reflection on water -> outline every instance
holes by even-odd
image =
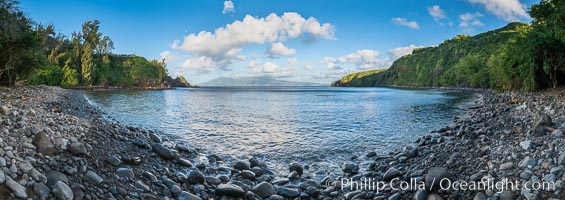
[[[353,155],[363,155],[370,151],[376,151],[380,154],[384,154],[391,149],[415,141],[417,137],[448,124],[457,111],[455,104],[463,99],[462,94],[435,90],[403,90],[383,88],[343,88],[321,87],[216,87],[212,88],[184,89],[159,91],[103,92],[86,93],[88,97],[112,117],[125,123],[159,130],[177,136],[180,140],[204,151],[240,158],[255,156],[266,159],[267,163],[276,170],[286,170],[285,166],[291,161],[299,161],[311,165],[313,169],[322,168],[333,170],[338,165]]]

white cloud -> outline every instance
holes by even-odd
[[[419,26],[417,22],[415,21],[409,21],[405,18],[396,17],[398,18],[393,18],[391,21],[395,24],[403,26],[405,26],[409,27],[413,29],[419,29]]]
[[[424,46],[417,46],[413,44],[405,47],[400,47],[389,50],[389,57],[386,59],[381,59],[378,51],[369,49],[359,50],[350,54],[336,58],[332,57],[327,57],[323,58],[321,62],[327,66],[331,70],[336,71],[348,69],[346,66],[354,66],[356,69],[361,70],[373,69],[390,67],[395,60],[403,56],[408,55],[412,53],[414,49],[418,48],[422,48]]]
[[[439,5],[435,5],[431,7],[426,8],[428,9],[428,13],[432,16],[435,21],[436,21],[447,18],[447,17],[445,13],[440,7]]]
[[[526,10],[524,5],[518,0],[468,0],[470,3],[483,5],[486,9],[486,10],[495,15],[500,19],[507,21],[515,21],[522,18],[530,18]]]
[[[484,25],[480,20],[479,18],[483,16],[483,14],[477,12],[473,14],[471,13],[465,13],[459,16],[460,20],[459,27],[463,28],[465,31],[470,32],[474,31],[474,30],[475,27],[479,27]]]
[[[271,47],[267,49],[266,53],[268,58],[277,58],[280,56],[285,56],[287,57],[295,55],[296,51],[295,49],[290,48],[286,47],[283,43],[279,42],[275,42],[277,43],[272,43]]]
[[[343,69],[345,65],[351,65],[356,67],[357,69],[362,70],[367,69],[388,67],[388,61],[386,60],[379,59],[380,54],[378,51],[374,50],[367,49],[363,49],[338,58],[330,57],[326,57],[322,59],[322,63],[326,65],[329,69],[334,70],[338,70]]]
[[[167,63],[171,63],[179,61],[183,56],[179,54],[176,52],[172,52],[168,50],[167,51],[161,52],[160,55],[161,59],[165,59],[166,64]]]
[[[224,13],[234,12],[234,3],[230,0],[226,1],[224,1],[224,7],[222,13],[223,13],[226,14]]]
[[[281,77],[288,77],[293,75],[294,74],[294,70],[292,67],[288,66],[282,66],[276,63],[270,62],[261,63],[255,61],[251,61],[248,66],[249,70],[249,74],[248,75],[254,76],[258,76]]]
[[[299,38],[302,36],[325,39],[334,39],[334,26],[328,23],[321,24],[316,18],[311,17],[306,19],[297,13],[293,12],[287,12],[280,16],[274,13],[269,14],[267,17],[259,18],[248,15],[241,21],[237,20],[223,27],[220,27],[211,32],[203,31],[186,35],[182,40],[176,40],[170,45],[173,50],[180,50],[192,54],[192,58],[187,59],[180,67],[179,71],[196,70],[203,73],[208,72],[213,68],[217,68],[228,70],[234,60],[244,60],[247,58],[239,54],[243,47],[252,44],[257,44],[274,43],[271,47],[273,55],[288,56],[295,54],[295,50],[285,47],[281,42]]]
[[[400,47],[389,50],[389,58],[392,62],[393,61],[403,56],[412,54],[413,50],[417,48],[421,48],[425,46],[417,46],[413,44],[412,44],[406,47]]]

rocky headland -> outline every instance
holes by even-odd
[[[188,145],[179,143],[158,132],[125,125],[105,118],[103,113],[89,103],[79,91],[67,90],[56,87],[36,86],[25,86],[16,88],[0,88],[0,199],[204,199],[443,199],[564,199],[565,163],[565,147],[563,131],[565,127],[565,89],[528,93],[478,91],[481,97],[477,105],[468,107],[467,117],[456,118],[450,126],[437,129],[413,143],[391,152],[362,152],[363,156],[354,156],[347,162],[341,163],[343,174],[337,177],[309,170],[309,166],[298,161],[288,164],[288,173],[276,174],[271,171],[264,161],[256,158],[231,162],[220,155],[204,155]],[[444,177],[454,182],[502,181],[506,179],[521,182],[514,191],[495,188],[484,188],[463,190],[440,184]],[[382,183],[382,188],[366,187],[361,189],[355,184],[365,180]],[[553,183],[554,188],[534,189],[523,186],[537,182]],[[414,187],[400,190],[401,184],[414,181]]]

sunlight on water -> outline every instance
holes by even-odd
[[[158,130],[178,137],[180,141],[190,144],[201,151],[238,158],[261,157],[275,170],[286,170],[286,165],[292,161],[298,161],[312,166],[312,170],[321,169],[338,172],[337,166],[354,155],[363,156],[371,150],[383,155],[392,149],[415,141],[417,137],[449,124],[457,113],[456,103],[464,99],[462,94],[436,90],[403,90],[383,88],[342,88],[320,87],[244,87],[221,88],[182,89],[159,91],[101,92],[91,92],[86,95],[113,118],[125,123]]]

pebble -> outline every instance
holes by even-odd
[[[41,183],[34,183],[33,186],[33,193],[35,197],[42,198],[46,199],[49,195],[51,191],[50,190],[45,184]]]
[[[249,170],[251,169],[250,164],[250,163],[246,161],[240,160],[235,163],[233,168],[241,171],[244,170]]]
[[[195,184],[203,184],[205,180],[205,177],[203,173],[199,171],[195,170],[193,171],[192,171],[188,174],[187,179],[188,183]]]
[[[32,144],[36,146],[36,151],[45,155],[52,155],[55,151],[55,147],[54,145],[45,133],[41,132],[37,134],[36,134],[32,142]]]
[[[6,180],[6,186],[13,192],[16,197],[21,198],[26,198],[28,197],[26,192],[26,188],[11,179],[7,179],[9,180]]]
[[[276,193],[277,192],[275,187],[270,183],[266,182],[262,182],[253,187],[252,191],[256,194],[263,198],[266,198]]]
[[[172,151],[165,147],[161,144],[160,143],[156,143],[152,145],[151,144],[152,149],[160,156],[165,159],[170,160],[174,158],[174,155]]]
[[[354,163],[350,162],[345,162],[347,163],[342,164],[341,168],[344,173],[349,173],[347,174],[354,173],[358,173],[359,171],[359,166]]]
[[[301,176],[303,174],[304,170],[303,166],[301,164],[294,162],[290,164],[289,168],[289,172],[291,172],[296,171],[299,176]]]
[[[179,195],[178,200],[202,200],[201,198],[185,191],[184,191]]]
[[[289,188],[284,186],[282,187],[277,188],[277,194],[283,197],[288,198],[295,198],[299,196],[300,194],[300,192],[298,190]]]
[[[117,156],[113,155],[109,155],[106,160],[106,161],[112,165],[118,167],[116,166],[120,166],[122,162],[121,159],[120,160]]]
[[[72,200],[74,196],[72,189],[66,184],[65,183],[61,181],[57,181],[52,188],[52,193],[57,197],[61,199],[68,200]]]
[[[74,142],[73,144],[72,142],[68,148],[68,151],[75,155],[88,155],[88,152],[86,146],[82,143],[78,142]]]
[[[119,168],[116,170],[116,174],[120,177],[128,178],[133,179],[135,176],[133,172],[130,168]]]
[[[220,184],[216,189],[217,194],[222,195],[234,197],[243,197],[245,193],[245,191],[240,187],[236,185],[227,183],[228,184]]]
[[[85,181],[91,184],[96,185],[97,185],[103,182],[105,180],[93,171],[89,171],[85,174],[84,179]]]
[[[401,175],[401,172],[395,168],[393,167],[392,167],[388,169],[383,176],[383,181],[389,181]]]
[[[427,173],[425,177],[425,181],[426,187],[430,188],[433,192],[434,191],[440,188],[440,183],[442,179],[446,178],[450,178],[450,175],[446,167],[434,167]]]
[[[531,147],[531,140],[528,140],[520,142],[520,145],[523,150],[529,150]]]

